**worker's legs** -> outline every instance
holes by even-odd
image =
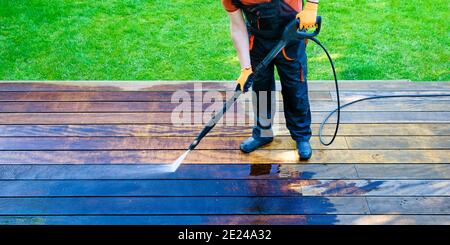
[[[310,150],[306,149],[309,145],[309,141],[311,137],[311,113],[308,95],[307,78],[307,58],[305,50],[305,41],[298,42],[300,43],[287,46],[283,52],[277,56],[275,63],[281,81],[282,89],[284,112],[286,120],[286,125],[290,132],[291,136],[297,143],[301,158],[307,159],[311,156]],[[302,150],[306,154],[301,154]]]
[[[275,89],[274,68],[271,64],[267,69],[261,72],[254,80],[252,88],[253,89],[252,98],[254,114],[254,119],[256,124],[253,130],[253,135],[259,137],[273,137],[272,125],[276,107]],[[252,66],[255,67],[258,65],[261,60],[252,59]]]
[[[276,106],[275,93],[273,92],[275,89],[274,68],[273,63],[264,70],[260,71],[254,79],[252,87],[252,99],[253,105],[255,126],[253,128],[252,136],[241,144],[241,150],[248,153],[273,140],[273,133],[272,128],[273,118],[275,114]],[[263,60],[272,47],[272,42],[269,43],[263,40],[254,40],[253,47],[251,51],[251,59],[253,70]]]

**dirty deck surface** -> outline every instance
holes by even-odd
[[[450,98],[405,98],[363,102],[347,109],[342,114],[341,132],[331,147],[320,146],[317,136],[318,125],[328,111],[336,107],[332,82],[310,81],[309,91],[313,117],[313,158],[308,162],[298,162],[294,144],[285,128],[281,103],[275,128],[277,138],[273,143],[251,154],[244,154],[239,151],[239,143],[249,135],[251,130],[248,124],[218,125],[175,173],[154,173],[155,166],[170,163],[179,156],[202,127],[202,111],[210,108],[208,104],[196,104],[198,110],[190,115],[193,123],[188,125],[172,125],[171,112],[181,104],[171,102],[174,91],[183,90],[194,100],[199,100],[208,92],[200,91],[199,83],[188,82],[6,82],[0,83],[0,224],[354,224],[450,224]],[[342,102],[373,95],[388,94],[423,94],[450,93],[450,82],[414,83],[403,81],[343,81],[341,87]],[[201,84],[201,89],[223,94],[234,87],[233,83],[206,82]],[[252,116],[247,112],[225,117],[250,121]],[[237,107],[248,105],[249,93]],[[328,136],[332,131],[332,125],[325,130]]]

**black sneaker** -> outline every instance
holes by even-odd
[[[310,141],[301,141],[297,142],[297,148],[300,159],[301,160],[306,160],[310,159],[312,155],[312,151],[311,146],[309,142]]]
[[[245,153],[249,153],[261,147],[262,146],[267,144],[273,141],[273,137],[260,137],[256,138],[252,137],[249,137],[249,138],[243,141],[240,145],[240,149]]]

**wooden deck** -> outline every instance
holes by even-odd
[[[0,224],[450,224],[450,98],[406,98],[363,102],[347,109],[342,114],[342,123],[339,136],[331,147],[320,146],[317,136],[318,125],[327,112],[336,106],[332,82],[322,81],[310,82],[309,87],[313,118],[313,158],[308,162],[298,162],[294,144],[285,127],[280,103],[277,123],[274,127],[277,137],[273,143],[251,154],[244,154],[239,151],[239,142],[248,136],[251,130],[248,125],[219,125],[204,140],[175,173],[153,173],[155,164],[169,164],[179,156],[202,127],[201,113],[192,113],[193,125],[171,125],[171,113],[180,103],[171,103],[173,91],[184,90],[201,96],[208,91],[219,91],[223,96],[234,87],[234,83],[203,82],[200,91],[198,83],[190,82],[0,82]],[[388,94],[421,94],[450,93],[450,82],[413,83],[406,81],[342,81],[342,103],[371,95]],[[245,113],[238,117],[252,121],[252,115]],[[326,131],[327,136],[333,131],[331,125]],[[200,104],[200,108],[207,109],[209,105]]]

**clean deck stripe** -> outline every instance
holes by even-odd
[[[127,197],[79,197],[75,198],[0,198],[0,215],[38,215],[55,214],[62,215],[127,214],[138,214],[142,215],[151,214],[258,214],[368,214],[369,211],[365,197],[246,197]]]
[[[33,180],[25,181],[0,181],[0,197],[85,197],[90,196],[94,197],[103,196],[158,196],[162,197],[183,196],[214,196],[218,197],[235,196],[245,197],[258,196],[321,196],[325,197],[334,196],[450,196],[450,180],[320,180],[284,180],[277,180],[65,180],[55,181]]]
[[[356,179],[358,176],[355,168],[352,164],[340,165],[320,165],[310,164],[306,165],[290,164],[277,165],[275,164],[259,164],[249,165],[245,164],[223,165],[219,164],[211,165],[199,165],[183,164],[175,173],[165,173],[153,174],[154,169],[152,165],[74,165],[0,165],[0,179],[4,180],[25,179],[57,179],[61,180],[68,179],[173,179],[214,179],[218,180],[223,179],[312,179],[317,178],[340,179]],[[408,172],[419,173],[423,173],[422,170],[426,170],[430,179],[434,178],[441,179],[445,178],[450,179],[450,165],[430,165],[434,168],[430,169],[423,166],[407,165],[410,167],[405,167],[403,172],[406,177]]]
[[[317,197],[194,197],[92,197],[60,198],[0,198],[0,215],[46,215],[50,214],[67,215],[92,215],[133,214],[137,215],[154,214],[283,214],[392,214],[450,214],[450,197]]]

